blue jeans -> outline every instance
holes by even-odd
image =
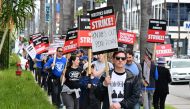
[[[140,109],[140,103],[139,102],[135,104],[133,109]]]

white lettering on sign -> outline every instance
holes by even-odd
[[[153,29],[157,29],[162,30],[162,27],[159,27],[153,26]]]
[[[74,36],[70,36],[69,39],[73,39],[77,37],[76,35],[72,35]]]
[[[154,35],[150,34],[148,35],[148,39],[155,40],[164,40],[165,36],[158,35]]]
[[[42,38],[40,37],[36,37],[38,38],[34,38],[33,41],[36,41]]]
[[[45,50],[45,46],[41,46],[43,47],[36,48],[36,52],[38,53],[44,50]]]
[[[67,35],[68,34],[74,34],[78,31],[76,30],[71,30],[73,31],[68,31]]]
[[[94,17],[103,16],[103,11],[98,11],[100,12],[93,13],[92,12],[91,17]]]
[[[107,15],[113,13],[113,9],[107,9],[107,10],[96,12],[91,14],[91,17],[99,17],[105,15]]]
[[[77,48],[77,44],[71,44],[73,45],[69,45],[65,46],[65,50],[68,50]]]
[[[92,29],[96,29],[105,27],[114,25],[114,21],[112,16],[111,18],[107,18],[95,21],[92,22]]]
[[[109,10],[104,10],[104,15],[106,15],[107,13],[107,15],[112,13],[114,11],[111,9],[107,9]]]
[[[166,24],[166,22],[165,21],[157,20],[151,20],[150,23],[162,24]]]
[[[162,50],[156,50],[156,53],[159,54],[165,54],[172,53],[172,50],[170,49],[166,49]]]
[[[133,43],[133,37],[135,37],[131,34],[125,33],[120,33],[120,38],[117,40],[125,42]]]
[[[81,18],[81,21],[90,21],[90,19],[88,18]]]
[[[91,37],[80,37],[80,43],[92,43]]]

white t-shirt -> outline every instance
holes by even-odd
[[[117,73],[114,71],[113,70],[111,77],[111,84],[112,98],[112,102],[114,103],[122,101],[124,97],[124,83],[126,79],[126,73],[121,73],[123,74]]]

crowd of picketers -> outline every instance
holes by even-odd
[[[150,77],[148,81],[144,76],[143,71],[143,64],[138,63],[134,61],[134,56],[133,51],[123,51],[119,50],[112,53],[112,56],[109,60],[108,64],[109,76],[105,74],[106,68],[105,54],[92,55],[91,60],[91,72],[88,72],[88,57],[85,50],[77,50],[74,52],[63,56],[63,50],[61,46],[56,49],[56,56],[52,55],[45,56],[42,54],[37,54],[35,59],[28,58],[29,62],[29,69],[34,73],[36,82],[51,96],[52,100],[52,104],[61,109],[64,105],[68,109],[139,109],[143,105],[149,105],[147,109],[151,109],[153,103],[154,109],[164,109],[165,105],[165,100],[168,93],[169,93],[168,84],[171,80],[169,70],[164,67],[165,62],[164,58],[158,59],[157,66],[153,61],[150,67]],[[110,85],[111,89],[107,87]],[[145,103],[145,98],[147,98]]]

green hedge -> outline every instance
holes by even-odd
[[[10,67],[10,69],[4,70],[0,70],[0,108],[3,109],[55,109],[55,107],[49,103],[51,102],[48,101],[48,97],[46,93],[35,83],[34,78],[31,72],[25,71],[23,71],[21,76],[16,76],[15,71],[16,71],[15,67]]]
[[[16,66],[16,63],[20,61],[20,60],[17,54],[13,53],[10,55],[9,64],[11,66]]]

